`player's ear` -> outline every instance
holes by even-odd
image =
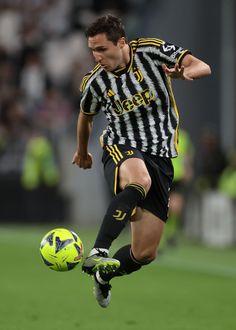
[[[124,37],[122,37],[118,40],[118,44],[120,48],[123,48],[126,44],[126,38]]]

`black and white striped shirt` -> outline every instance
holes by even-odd
[[[101,138],[103,145],[121,144],[136,148],[144,152],[163,157],[173,157],[177,156],[178,150],[178,122],[179,120],[177,108],[171,86],[171,79],[166,76],[161,66],[163,63],[169,66],[174,66],[177,62],[181,63],[182,58],[190,51],[155,38],[140,38],[130,42],[130,62],[126,68],[110,72],[105,71],[99,64],[89,73],[83,79],[81,85],[81,111],[86,114],[90,115],[94,115],[103,110],[108,121],[108,125]]]

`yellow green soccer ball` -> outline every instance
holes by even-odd
[[[79,236],[74,232],[64,228],[57,228],[48,232],[43,238],[40,244],[40,253],[42,258],[45,265],[51,269],[57,271],[68,271],[72,269],[82,261],[84,249],[83,248],[83,244]]]

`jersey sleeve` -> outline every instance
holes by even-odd
[[[139,46],[151,55],[152,59],[158,64],[166,64],[170,66],[173,66],[177,63],[181,64],[181,62],[185,55],[191,53],[188,49],[185,49],[181,47],[168,42],[164,41],[160,39],[152,38],[140,38],[138,41]]]
[[[101,107],[101,102],[93,89],[91,85],[89,85],[82,93],[80,101],[80,111],[87,115],[95,115],[100,111]]]
[[[167,42],[163,42],[163,43],[159,48],[159,58],[166,64],[174,64],[178,63],[181,64],[181,62],[185,55],[192,53],[187,49],[185,49],[181,47]]]

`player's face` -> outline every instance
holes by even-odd
[[[91,49],[96,62],[100,64],[106,71],[112,71],[118,68],[122,67],[126,65],[124,55],[123,48],[125,47],[126,43],[125,38],[123,37],[119,39],[116,45],[111,41],[107,39],[107,37],[105,33],[101,33],[103,34],[97,34],[96,36],[88,38],[88,47]]]

